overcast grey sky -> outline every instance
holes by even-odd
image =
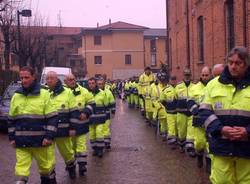
[[[165,28],[166,22],[166,13],[165,0],[25,0],[29,4],[26,6],[30,6],[35,13],[36,9],[43,17],[49,17],[49,25],[59,25],[58,16],[60,13],[61,21],[63,26],[95,27],[99,21],[99,25],[103,25],[108,24],[110,17],[112,22],[121,21],[148,27],[153,28]]]

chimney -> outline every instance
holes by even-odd
[[[99,22],[97,22],[97,28],[99,28]]]
[[[109,25],[111,25],[111,19],[109,19]]]

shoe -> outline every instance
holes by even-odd
[[[184,146],[179,146],[180,152],[180,153],[184,153],[185,151]]]
[[[151,121],[151,125],[152,127],[156,127],[158,122],[156,120],[152,120],[154,121]]]
[[[41,184],[57,184],[56,178],[56,174],[54,170],[49,174],[51,175],[47,176],[42,176],[40,177],[41,181]]]
[[[93,151],[92,156],[97,156],[98,154],[97,147],[93,147]]]
[[[168,138],[167,140],[167,144],[170,145],[176,145],[176,139],[174,138]]]
[[[187,154],[191,157],[193,158],[196,157],[196,153],[194,149],[195,148],[187,148]]]
[[[206,172],[210,174],[211,172],[211,159],[207,157],[206,157],[205,161],[206,159]]]
[[[110,150],[111,148],[111,147],[110,143],[106,143],[105,145],[105,149]]]
[[[165,142],[167,141],[167,138],[166,133],[162,132],[160,132],[160,136],[162,137],[162,141]]]
[[[80,176],[84,176],[85,174],[86,171],[87,173],[86,163],[78,163],[79,167],[79,174]]]
[[[49,179],[51,178],[41,176],[40,179],[41,177],[41,184],[57,184],[56,179],[57,178],[53,178]]]
[[[103,156],[103,148],[98,148],[97,152],[97,156],[100,158],[104,157]]]
[[[76,167],[74,163],[72,164],[68,166],[67,165],[67,170],[69,174],[70,179],[75,179],[76,177]]]
[[[51,178],[53,179],[49,179],[49,184],[57,184],[56,178]]]
[[[197,166],[198,168],[202,168],[203,166],[203,154],[197,154]]]

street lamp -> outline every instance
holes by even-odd
[[[17,17],[18,27],[17,25],[18,33],[18,57],[19,67],[22,68],[20,67],[24,66],[24,64],[22,60],[21,59],[20,53],[21,37],[20,22],[20,15],[26,17],[31,17],[32,15],[32,11],[28,9],[27,9],[20,11],[18,9],[17,13]]]

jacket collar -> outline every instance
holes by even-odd
[[[58,80],[54,89],[49,91],[52,91],[54,96],[56,96],[63,92],[64,90],[64,88],[61,81],[59,80]]]
[[[16,90],[16,93],[23,94],[25,96],[38,96],[40,94],[41,86],[36,80],[31,84],[31,86],[27,88],[24,88],[23,86]]]
[[[77,83],[75,87],[71,89],[75,97],[76,96],[77,96],[81,94],[79,83],[78,85]]]
[[[183,80],[184,83],[187,88],[191,83],[191,81],[185,81]]]
[[[96,88],[92,90],[88,87],[87,90],[88,88],[88,92],[89,91],[95,95],[99,93],[100,92],[100,88],[99,90],[97,86]]]
[[[243,89],[249,86],[250,86],[250,67],[248,68],[244,78],[242,80],[238,81],[234,80],[229,71],[228,66],[226,66],[219,78],[218,80],[223,84],[230,84],[234,85],[237,89]]]
[[[200,78],[200,83],[202,83],[205,87],[211,79],[210,79],[206,82],[201,79]]]

